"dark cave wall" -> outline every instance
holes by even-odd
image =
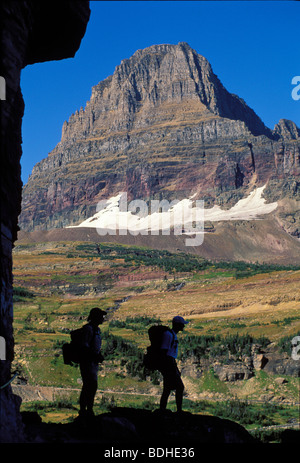
[[[4,77],[6,85],[6,99],[0,101],[0,121],[1,133],[0,146],[1,150],[0,165],[0,335],[5,339],[6,349],[6,360],[0,360],[0,387],[6,383],[11,377],[11,364],[14,354],[13,323],[13,301],[12,248],[17,237],[18,227],[18,218],[21,208],[21,199],[22,189],[20,159],[22,154],[22,135],[21,131],[24,108],[24,103],[20,87],[20,76],[22,68],[29,64],[52,60],[58,60],[74,56],[79,47],[87,26],[90,14],[89,1],[83,0],[66,0],[56,1],[40,0],[22,1],[2,0],[0,4],[1,43],[0,58],[0,76]],[[20,399],[12,394],[11,386],[0,389],[0,442],[17,442],[22,441],[22,423],[19,411]]]

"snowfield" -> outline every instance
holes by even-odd
[[[193,200],[193,197],[179,201],[167,202],[152,201],[151,206],[149,211],[147,204],[142,200],[134,200],[127,204],[127,193],[122,193],[107,200],[98,202],[96,214],[84,221],[79,225],[65,228],[76,228],[80,227],[97,228],[98,233],[103,235],[116,230],[121,234],[125,234],[129,231],[132,234],[158,234],[161,230],[163,234],[169,234],[170,229],[174,229],[174,234],[188,233],[203,233],[205,221],[211,221],[256,220],[265,215],[270,213],[276,209],[278,204],[275,202],[268,204],[262,196],[265,186],[253,190],[249,196],[239,201],[229,210],[222,210],[219,205],[209,209],[203,209],[203,201]]]

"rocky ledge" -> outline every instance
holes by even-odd
[[[179,414],[168,411],[163,414],[158,410],[153,412],[149,410],[125,408],[117,408],[109,412],[94,417],[91,423],[85,423],[76,418],[73,422],[66,424],[50,424],[42,423],[38,414],[30,412],[23,413],[23,420],[25,424],[27,438],[26,443],[98,443],[108,449],[112,446],[136,445],[148,447],[167,446],[178,447],[182,446],[190,448],[194,445],[205,443],[254,443],[258,442],[242,426],[232,421],[208,415],[197,415],[186,412]]]

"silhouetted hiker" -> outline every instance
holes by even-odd
[[[160,402],[160,410],[165,412],[169,396],[172,390],[175,390],[175,396],[176,400],[177,412],[182,412],[182,403],[183,399],[184,385],[181,378],[181,374],[177,366],[176,360],[178,353],[178,343],[177,334],[179,331],[183,331],[184,327],[188,323],[182,316],[175,316],[172,321],[172,330],[167,330],[163,333],[163,337],[161,346],[162,358],[160,370],[163,376],[163,390]]]
[[[94,416],[93,407],[98,384],[98,373],[99,363],[103,361],[103,358],[101,352],[101,333],[99,327],[99,325],[103,323],[106,312],[96,307],[96,308],[91,309],[88,319],[89,323],[82,327],[82,351],[80,363],[80,368],[83,384],[79,401],[80,407],[79,418],[89,418]]]

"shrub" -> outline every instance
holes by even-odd
[[[31,299],[35,297],[34,293],[33,293],[25,288],[21,287],[14,287],[13,290],[13,302],[18,302],[23,301],[29,299]]]
[[[298,332],[292,335],[287,336],[280,338],[280,340],[278,342],[278,346],[280,350],[280,352],[284,352],[289,354],[290,355],[291,355],[292,349],[292,339],[296,336],[300,336],[300,331],[298,331]]]
[[[126,367],[126,370],[129,375],[136,377],[140,380],[145,380],[149,376],[152,381],[156,384],[158,380],[159,376],[158,372],[150,372],[145,368],[143,363],[144,351],[136,346],[133,342],[129,342],[120,337],[109,334],[106,332],[102,335],[104,343],[103,342],[102,353],[105,359],[110,360],[117,358],[121,358],[121,365]]]
[[[247,401],[243,402],[238,400],[231,400],[224,402],[216,402],[215,407],[215,415],[216,415],[222,418],[229,419],[236,421],[243,425],[246,425],[256,423],[260,424],[264,426],[269,426],[275,423],[274,421],[264,413],[255,407],[250,405]]]
[[[256,339],[247,334],[242,336],[237,334],[224,337],[219,335],[215,336],[204,335],[200,336],[187,336],[183,338],[180,344],[179,357],[182,361],[190,357],[195,357],[196,359],[207,358],[232,355],[233,357],[237,358],[242,355],[250,356],[252,347],[254,343],[264,347],[270,343],[269,339],[262,337]]]
[[[154,317],[149,317],[138,316],[134,317],[127,317],[126,320],[112,320],[110,323],[110,327],[115,328],[125,328],[130,329],[135,331],[140,330],[140,329],[149,327],[149,325],[162,323],[161,322],[161,320]]]

